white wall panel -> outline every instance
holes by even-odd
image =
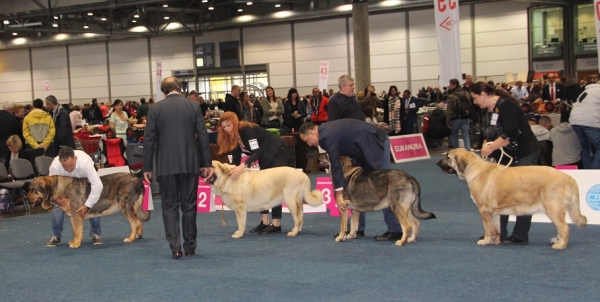
[[[25,103],[30,104],[32,100],[31,87],[30,65],[29,58],[29,51],[25,49],[21,50],[4,51],[0,53],[0,102],[7,100],[11,100],[16,103]]]
[[[294,28],[296,52],[296,79],[298,87],[302,87],[306,91],[300,93],[309,93],[312,88],[318,86],[318,74],[320,65],[320,61],[329,61],[329,73],[328,86],[337,86],[337,80],[341,75],[346,74],[348,69],[346,29],[346,19],[342,18],[334,19],[313,22],[295,23]]]
[[[162,75],[163,79],[172,75],[173,70],[192,69],[194,65],[193,50],[193,39],[190,37],[157,37],[155,38],[151,38],[151,57],[152,79],[153,83],[156,83],[156,61],[162,61]],[[153,95],[157,89],[156,84],[153,84]],[[133,85],[132,88],[137,86],[137,89],[141,89],[142,85]]]
[[[75,104],[82,104],[87,102],[91,102],[91,98],[108,98],[109,94],[108,83],[106,48],[104,43],[76,45],[69,46],[69,58],[71,82],[71,102]]]
[[[140,97],[148,98],[155,95],[151,90],[150,79],[150,71],[148,53],[148,40],[144,38],[127,41],[118,41],[110,42],[108,46],[109,65],[110,69],[111,96],[112,100],[120,99],[125,101],[130,100],[138,101]],[[163,71],[165,69],[163,61]]]
[[[273,87],[278,95],[285,96],[289,88],[293,86],[292,40],[291,33],[291,24],[281,24],[277,25],[243,28],[243,56],[245,65],[262,64],[269,64],[269,85]]]
[[[48,80],[50,87],[50,94],[56,96],[59,101],[63,103],[69,103],[69,84],[67,64],[67,53],[66,46],[57,46],[59,47],[39,48],[32,49],[32,63],[33,75],[34,97],[44,99],[45,95],[44,80]]]
[[[475,5],[475,32],[476,58],[476,69],[477,73],[474,77],[488,76],[505,78],[505,73],[508,72],[516,73],[528,70],[527,11],[528,3],[514,2],[510,2],[510,4],[496,2],[494,3],[485,3]]]

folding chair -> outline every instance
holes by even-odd
[[[112,139],[102,139],[102,153],[106,160],[105,167],[111,167],[128,166],[128,162],[125,157],[126,149],[123,140],[120,138],[116,138]]]
[[[54,159],[54,158],[46,156],[40,156],[35,158],[35,161],[37,172],[39,176],[48,176],[49,174],[49,169]]]
[[[31,207],[26,197],[26,193],[24,190],[26,183],[25,181],[15,181],[14,178],[14,174],[13,176],[13,180],[9,182],[4,182],[0,183],[0,187],[3,188],[10,189],[14,189],[18,190],[22,197],[24,206],[26,211],[30,211]],[[0,178],[7,178],[8,174],[4,165],[0,165]],[[29,161],[22,159],[20,160],[22,160],[29,163]],[[10,162],[14,161],[14,159]],[[11,165],[11,169],[12,171],[12,167]]]
[[[26,208],[30,211],[31,207],[26,197],[28,191],[25,191],[25,187],[31,182],[35,179],[36,175],[32,164],[30,160],[18,158],[10,160],[10,168],[12,177],[17,181],[21,181],[26,184],[20,189],[21,194],[23,198],[23,202]]]

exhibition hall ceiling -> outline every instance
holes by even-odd
[[[352,0],[268,0],[256,1],[234,0],[36,0],[0,0],[0,49],[37,47],[55,44],[77,43],[102,40],[119,39],[140,36],[200,36],[207,31],[280,22],[300,21],[349,15],[352,9]],[[433,7],[433,0],[387,0],[381,1],[369,0],[369,11],[374,13],[395,10],[403,10]],[[460,4],[490,2],[482,0],[461,0]],[[552,3],[565,4],[573,1],[547,0],[540,3]]]

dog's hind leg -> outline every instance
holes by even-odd
[[[286,201],[286,203],[294,221],[294,227],[291,231],[287,233],[287,236],[293,237],[297,235],[301,230],[303,223],[303,216],[302,199],[298,200],[294,200],[289,198]]]
[[[72,248],[76,248],[80,247],[83,235],[83,220],[79,215],[78,213],[73,213],[73,214],[70,218],[74,235],[74,236],[73,240],[69,241],[69,247]]]
[[[416,217],[412,214],[412,211],[408,211],[408,218],[412,226],[412,231],[411,235],[407,240],[408,243],[411,243],[416,242],[419,232],[420,228],[420,223]]]
[[[550,241],[555,244],[551,245],[553,249],[562,249],[566,248],[568,243],[569,237],[569,228],[565,220],[565,211],[561,209],[553,209],[548,212],[548,208],[546,212],[550,219],[554,224],[558,232],[558,236]]]
[[[138,234],[137,232],[136,237],[136,239],[142,239],[143,237],[143,224],[144,224],[143,222],[139,222]]]
[[[394,215],[400,224],[402,229],[402,236],[400,240],[396,241],[395,246],[403,246],[407,242],[408,234],[412,232],[412,228],[411,223],[408,218],[408,214],[411,210],[410,208],[410,204],[402,202],[400,205],[395,207],[391,209]]]
[[[137,218],[135,214],[131,212],[127,212],[129,213],[123,213],[130,224],[131,228],[131,231],[130,236],[124,239],[123,242],[128,243],[134,242],[136,238],[139,231],[139,228],[141,223]]]

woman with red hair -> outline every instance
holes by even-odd
[[[217,142],[219,146],[219,154],[224,154],[232,151],[233,160],[233,164],[237,166],[230,172],[229,176],[235,180],[243,170],[250,167],[257,159],[261,170],[276,167],[287,166],[289,159],[288,151],[284,142],[280,137],[253,123],[243,121],[239,121],[237,115],[232,112],[224,112],[220,117],[218,129],[218,135]],[[269,224],[268,210],[261,211],[261,222],[255,227],[250,230],[251,233],[268,234],[281,232],[280,222],[282,214],[282,205],[272,208],[272,220]],[[241,162],[242,152],[249,156],[244,162]]]

